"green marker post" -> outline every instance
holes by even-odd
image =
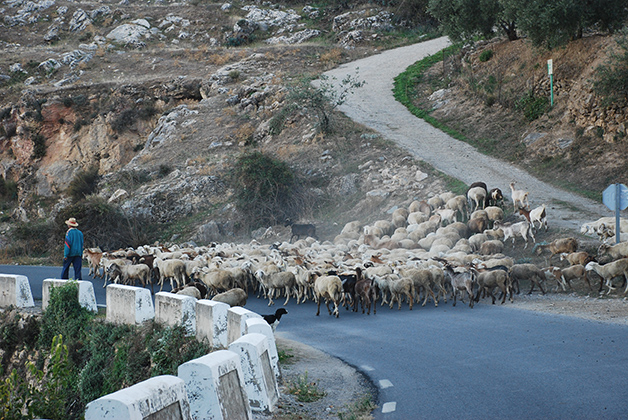
[[[548,73],[550,78],[550,106],[553,107],[554,100],[553,99],[553,60],[551,59],[550,58],[547,62],[548,69]]]

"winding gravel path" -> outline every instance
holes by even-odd
[[[413,115],[393,97],[393,79],[413,63],[441,50],[450,44],[446,36],[421,43],[388,51],[343,65],[324,74],[339,82],[348,74],[354,75],[357,68],[359,72],[358,79],[366,81],[366,86],[355,91],[339,109],[355,121],[371,128],[408,151],[416,158],[427,162],[437,169],[468,184],[483,180],[490,187],[500,187],[509,202],[510,194],[509,182],[515,181],[517,189],[529,190],[531,206],[535,207],[544,203],[548,205],[548,222],[550,226],[579,230],[583,222],[614,215],[604,205],[552,186],[535,178],[522,169],[504,161],[481,154],[471,146],[453,138]]]

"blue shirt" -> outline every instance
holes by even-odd
[[[64,254],[64,258],[78,256],[82,256],[83,250],[83,235],[81,231],[75,228],[70,228],[67,232],[65,238]]]

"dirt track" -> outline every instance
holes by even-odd
[[[339,109],[355,121],[365,125],[378,132],[384,137],[395,142],[409,152],[416,158],[427,162],[442,172],[469,184],[478,181],[485,181],[490,188],[499,187],[509,201],[510,197],[509,183],[515,181],[517,189],[522,189],[530,192],[530,205],[535,207],[544,203],[548,206],[548,220],[551,226],[579,231],[582,223],[613,215],[604,205],[559,189],[537,179],[521,169],[506,162],[479,153],[471,146],[453,138],[413,115],[401,104],[394,99],[392,91],[394,77],[401,73],[411,64],[448,46],[450,41],[443,37],[422,43],[391,50],[343,65],[326,73],[333,80],[340,81],[348,74],[354,75],[357,69],[359,79],[366,81],[365,87],[356,90]]]

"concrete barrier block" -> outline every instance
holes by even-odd
[[[22,308],[27,307],[35,307],[32,293],[28,279],[26,276],[20,275],[0,274],[0,307],[4,308],[13,305],[13,306]]]
[[[281,374],[279,366],[279,360],[275,337],[271,326],[262,318],[251,318],[246,320],[246,334],[255,333],[263,334],[268,339],[269,345],[269,353],[273,370],[277,379],[281,379]]]
[[[196,301],[196,338],[200,341],[207,339],[210,346],[214,348],[227,348],[227,314],[230,306],[224,303],[203,299]]]
[[[229,350],[239,354],[244,378],[245,389],[247,393],[252,411],[257,412],[269,413],[274,411],[279,398],[279,392],[276,378],[271,365],[268,340],[265,335],[261,334],[252,333],[243,336],[229,345]]]
[[[44,279],[42,287],[42,310],[46,309],[49,303],[50,297],[50,291],[52,287],[59,287],[68,283],[72,283],[78,285],[78,296],[79,304],[92,312],[98,312],[93,284],[89,281],[57,279]]]
[[[155,321],[170,326],[175,326],[180,325],[184,326],[188,335],[192,335],[196,334],[196,317],[195,308],[197,299],[193,297],[165,292],[158,292],[155,296]]]
[[[155,311],[150,290],[138,287],[123,285],[111,284],[106,287],[106,300],[107,304],[106,313],[106,321],[119,325],[124,324],[130,325],[139,324],[155,318]]]
[[[165,375],[151,378],[147,380],[105,396],[91,402],[87,405],[85,413],[85,420],[138,420],[151,419],[190,420],[190,411],[184,381],[176,376]]]
[[[230,344],[239,338],[246,334],[246,320],[252,318],[258,318],[263,319],[260,315],[242,307],[235,307],[229,308],[227,316],[227,344]]]
[[[225,350],[219,350],[202,357],[189,361],[179,366],[177,375],[185,382],[192,420],[226,420],[237,419],[250,420],[252,415],[244,385],[244,378],[241,366],[240,356],[233,352]]]

